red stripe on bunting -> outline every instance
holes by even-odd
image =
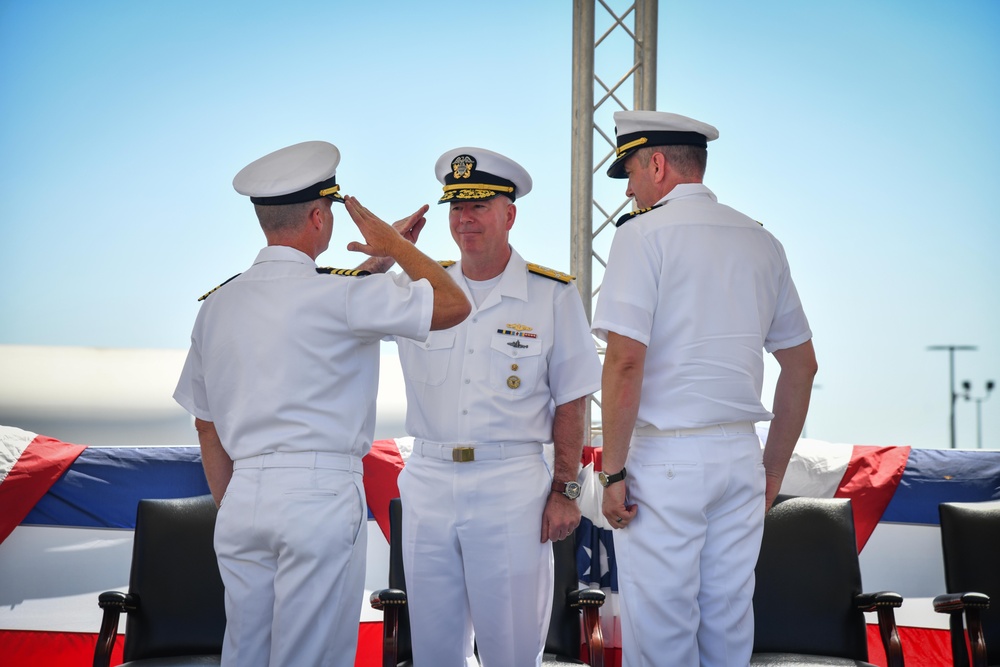
[[[898,631],[907,667],[952,667],[949,630],[903,626],[899,626]],[[867,624],[867,632],[869,655],[869,662],[880,667],[886,667],[887,661],[881,641],[877,624]]]
[[[75,667],[92,664],[98,633],[51,632],[41,631],[0,630],[0,653],[3,659],[2,664],[14,667],[25,667],[39,665],[47,667]],[[354,667],[382,667],[382,624],[378,622],[365,622],[360,624],[358,650]],[[124,635],[119,634],[113,647],[110,665],[117,666],[123,663]]]
[[[885,510],[895,493],[903,474],[910,451],[910,447],[883,447],[854,445],[852,456],[834,498],[848,498],[852,501],[858,553],[860,553],[869,538],[879,522]]]
[[[364,475],[364,485],[368,507],[388,542],[390,537],[389,516],[389,500],[399,497],[397,479],[404,466],[404,461],[394,440],[388,439],[374,441],[371,450],[363,459]]]
[[[19,524],[55,482],[59,479],[86,448],[86,446],[66,443],[44,436],[38,435],[29,443],[0,485],[0,543],[4,540]]]

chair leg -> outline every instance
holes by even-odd
[[[949,614],[949,622],[951,643],[953,663],[953,667],[969,667],[962,613],[958,611]]]
[[[589,654],[589,663],[591,667],[604,667],[604,650],[603,637],[599,615],[599,607],[595,606],[582,606],[583,616],[584,634],[588,648]]]
[[[382,663],[383,667],[397,667],[398,661],[398,619],[399,607],[388,605],[383,608],[383,659]]]
[[[971,654],[971,659],[972,667],[987,667],[987,653],[979,608],[968,607],[966,610],[966,623]]]
[[[899,636],[897,626],[895,621],[893,608],[888,606],[879,606],[877,610],[878,623],[880,631],[881,639],[887,659],[887,663],[888,667],[904,667],[904,662],[901,642]]]
[[[95,648],[93,663],[93,667],[109,667],[113,648],[116,639],[119,622],[120,612],[115,609],[105,609],[100,630]]]

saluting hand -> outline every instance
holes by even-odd
[[[399,231],[379,218],[361,204],[355,197],[347,196],[344,199],[345,207],[364,238],[365,243],[350,242],[346,248],[350,251],[361,252],[374,257],[382,257],[393,256],[394,250],[403,239]],[[412,234],[413,223],[407,231]]]

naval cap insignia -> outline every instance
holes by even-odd
[[[455,157],[451,164],[453,177],[457,179],[462,178],[470,178],[473,170],[475,169],[476,161],[472,156],[463,154]]]

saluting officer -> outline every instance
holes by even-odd
[[[226,594],[227,624],[221,663],[240,667],[308,665],[350,666],[354,664],[366,558],[366,508],[361,459],[372,443],[381,336],[393,335],[425,341],[430,330],[453,327],[469,313],[469,302],[443,269],[352,198],[342,198],[335,176],[341,153],[329,142],[311,141],[284,148],[256,160],[236,175],[233,188],[250,197],[267,241],[251,267],[205,297],[194,326],[190,350],[173,397],[195,417],[207,480],[219,508],[214,542]],[[350,245],[368,255],[392,257],[410,276],[406,282],[385,275],[361,276],[357,271],[319,270],[314,259],[328,247],[334,220],[332,202],[343,202],[366,241]],[[427,208],[416,211],[410,224],[416,224]]]

